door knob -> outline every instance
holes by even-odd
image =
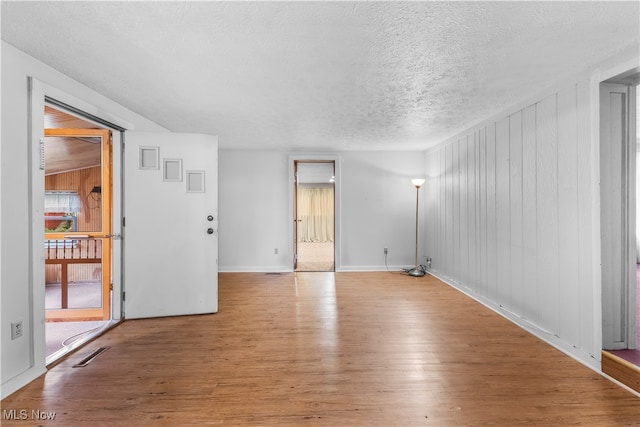
[[[214,229],[212,228],[208,228],[207,230],[207,234],[212,234],[214,233]]]

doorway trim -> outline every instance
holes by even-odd
[[[111,256],[112,228],[111,177],[112,173],[111,166],[111,131],[103,128],[93,129],[71,129],[53,128],[45,130],[45,137],[68,137],[72,138],[91,137],[98,137],[100,141],[100,172],[101,202],[99,206],[101,214],[99,228],[95,228],[78,230],[73,228],[64,232],[49,231],[44,234],[47,242],[55,241],[80,242],[69,238],[77,235],[87,244],[84,250],[77,248],[78,254],[68,256],[65,248],[64,255],[60,254],[57,248],[53,250],[53,260],[49,247],[45,252],[49,255],[45,261],[45,265],[59,265],[61,273],[61,289],[62,301],[59,309],[49,309],[47,313],[47,320],[77,320],[81,321],[92,320],[110,320],[112,316],[111,292],[110,288],[113,281],[111,277]],[[67,306],[68,300],[68,270],[73,264],[77,267],[81,266],[87,262],[94,265],[99,263],[101,267],[100,280],[100,287],[101,303],[100,307],[76,307],[71,309]],[[95,252],[89,250],[89,244],[91,240],[95,243],[100,242],[100,256],[96,258]],[[81,259],[72,259],[79,255]],[[74,186],[73,190],[80,190]],[[88,255],[94,253],[93,257]]]
[[[289,266],[291,271],[295,271],[294,264],[295,251],[294,242],[294,224],[295,196],[294,192],[295,184],[295,163],[308,161],[311,162],[333,162],[335,170],[334,197],[335,198],[334,229],[335,234],[334,241],[334,271],[340,271],[341,265],[340,245],[341,239],[341,206],[340,202],[341,198],[340,192],[341,184],[340,173],[341,175],[341,160],[339,155],[335,154],[293,154],[289,155],[288,164],[289,174],[287,183],[288,187],[288,245]]]
[[[601,348],[605,350],[632,349],[637,348],[636,335],[636,262],[636,246],[635,229],[637,225],[635,220],[636,200],[636,163],[635,94],[639,69],[635,68],[600,81],[598,85],[598,106],[600,117],[598,138],[601,154],[606,158],[612,155],[614,163],[603,161],[601,156],[600,172],[602,191],[601,229],[602,233],[602,280],[601,284],[602,300],[602,337]],[[622,138],[618,143],[621,152],[609,152],[609,134],[603,136],[612,124],[603,123],[602,113],[613,114],[604,109],[603,103],[609,99],[603,97],[603,93],[619,93],[623,101],[619,117],[622,124],[619,128]],[[607,202],[605,196],[613,192],[616,178],[619,182],[618,199]],[[619,216],[607,216],[604,212],[611,205]],[[609,174],[615,180],[608,186],[603,174]],[[620,233],[618,237],[606,226],[610,223]],[[616,253],[619,264],[615,266],[615,259],[611,259],[610,253]],[[619,164],[622,170],[618,170]]]
[[[30,303],[29,308],[31,345],[30,346],[30,367],[36,370],[36,375],[46,371],[45,288],[44,290],[45,272],[44,255],[44,228],[41,223],[44,216],[44,171],[41,167],[41,141],[44,137],[44,113],[45,105],[54,105],[80,116],[87,121],[93,122],[112,131],[112,234],[121,234],[122,202],[122,130],[133,126],[129,123],[116,117],[90,103],[81,100],[63,91],[31,77],[29,81],[29,129],[28,134],[29,172],[29,263],[30,267],[29,286]],[[111,314],[111,318],[115,323],[121,320],[122,305],[120,296],[122,288],[122,246],[120,240],[112,240],[112,270],[111,274],[113,283]]]

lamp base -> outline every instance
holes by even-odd
[[[412,269],[407,271],[407,274],[411,276],[418,277],[422,277],[425,275],[425,271],[421,268],[420,267],[416,267]]]

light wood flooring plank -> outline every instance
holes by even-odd
[[[52,422],[2,420],[2,426],[58,425],[63,426],[355,426],[568,425],[611,426],[640,425],[640,399],[431,276],[416,278],[394,273],[293,273],[281,275],[226,273],[219,276],[219,314],[126,321],[59,364],[42,377],[2,401],[2,410],[55,411],[56,419]],[[83,369],[71,367],[97,347],[112,347]]]

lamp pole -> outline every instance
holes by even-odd
[[[419,216],[419,190],[422,185],[426,181],[423,179],[412,179],[412,182],[416,188],[416,226],[415,257],[415,267],[406,273],[411,276],[417,277],[421,277],[425,275],[425,271],[419,267],[418,262],[418,248],[419,236],[418,232]]]

